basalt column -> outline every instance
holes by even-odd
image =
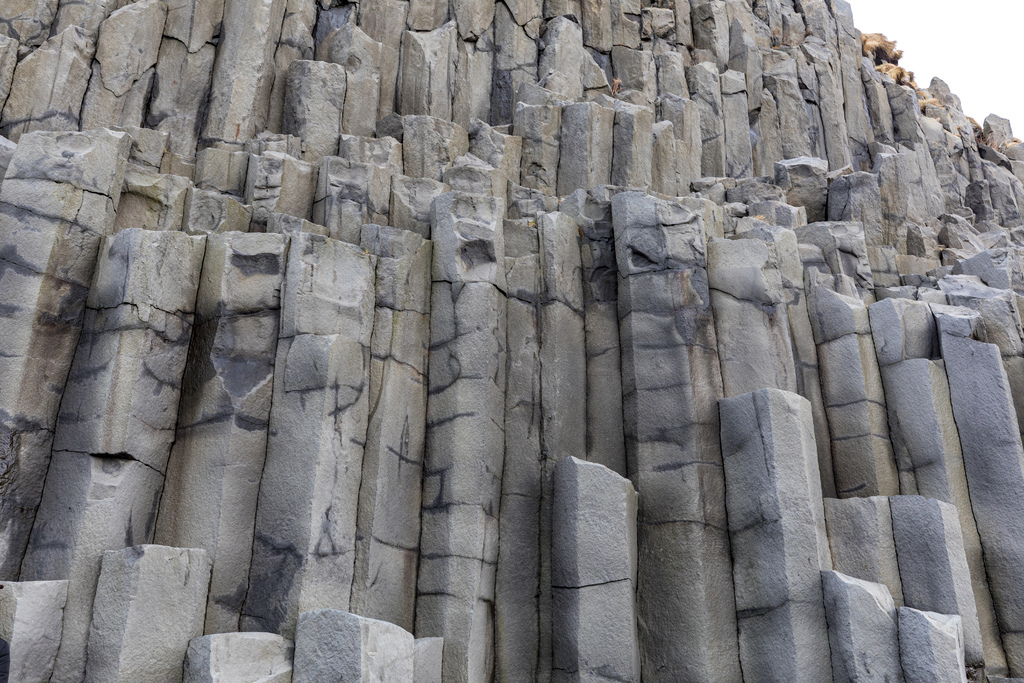
[[[736,681],[740,676],[717,405],[723,391],[706,269],[707,226],[703,212],[688,208],[682,202],[661,200],[635,192],[624,192],[611,199],[619,280],[618,298],[622,352],[624,419],[629,474],[640,496],[638,607],[642,666],[645,679],[653,681]]]

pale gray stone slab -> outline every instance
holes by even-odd
[[[885,585],[897,606],[903,606],[904,602],[892,526],[892,520],[888,497],[877,496],[842,499],[823,499],[828,538],[835,570],[858,579]]]
[[[414,641],[414,668],[413,683],[441,683],[442,679],[443,648],[444,638],[419,638]]]

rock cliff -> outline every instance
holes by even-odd
[[[0,589],[0,635],[12,643],[13,680],[64,683],[258,682],[519,683],[993,682],[1024,674],[1024,149],[1002,117],[975,123],[940,79],[919,90],[892,40],[858,31],[846,0],[4,0],[0,5]]]

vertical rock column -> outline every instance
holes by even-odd
[[[190,641],[201,634],[209,584],[211,566],[207,551],[151,545],[141,545],[104,553],[89,637],[88,665],[85,681],[89,683],[129,683],[148,680],[181,681],[184,661]]]
[[[300,612],[324,607],[348,609],[351,594],[355,549],[357,504],[367,426],[371,330],[374,317],[374,258],[354,246],[315,234],[301,233],[292,235],[282,296],[280,338],[278,343],[266,460],[259,492],[249,586],[241,621],[241,629],[277,632],[291,638]]]
[[[706,268],[706,238],[710,228],[701,211],[635,192],[623,192],[611,199],[619,280],[618,298],[622,363],[623,412],[629,474],[640,496],[638,601],[642,666],[645,677],[655,681],[697,680],[734,681],[740,677],[735,614],[716,401],[723,393]]]
[[[6,303],[0,311],[0,338],[4,350],[0,362],[0,487],[0,580],[16,580],[40,500],[50,456],[52,436],[62,395],[83,322],[87,293],[92,281],[100,240],[113,226],[131,141],[128,135],[104,130],[85,133],[36,133],[23,135],[7,168],[0,195],[0,298]]]
[[[55,680],[78,680],[85,670],[86,646],[102,552],[152,540],[159,497],[175,431],[182,382],[192,331],[196,298],[206,239],[180,233],[128,229],[102,241],[95,280],[89,293],[84,328],[61,404],[43,496],[22,569],[22,580],[69,580],[62,639],[54,671]]]
[[[539,654],[540,624],[539,610],[540,572],[539,513],[542,487],[540,317],[541,283],[538,229],[533,219],[504,220],[503,230],[507,292],[507,366],[504,423],[505,453],[499,523],[499,546],[495,593],[495,663],[497,680],[530,683],[536,680]]]
[[[267,434],[274,379],[274,366],[280,322],[280,295],[284,277],[288,241],[284,235],[233,232],[209,236],[197,303],[197,321],[186,371],[174,447],[171,452],[156,530],[156,541],[163,545],[206,549],[213,566],[205,633],[236,632],[249,577],[257,499],[266,456]]]
[[[622,418],[621,363],[617,307],[618,281],[610,198],[597,188],[593,193],[579,190],[560,202],[560,210],[573,216],[582,233],[581,248],[587,363],[587,460],[602,464],[623,476],[627,474]]]
[[[944,366],[938,358],[938,337],[933,315],[928,304],[904,299],[886,299],[868,307],[889,413],[890,433],[899,472],[901,492],[905,495],[920,495],[955,505],[963,539],[985,652],[984,660],[989,671],[1005,670],[1006,664],[986,576],[981,543],[969,496],[960,439],[950,401],[949,387]]]
[[[866,307],[860,299],[837,293],[813,281],[807,281],[808,309],[818,354],[824,400],[831,435],[833,466],[837,492],[840,497],[884,495],[896,495],[899,491],[898,476],[889,438],[885,400]]]
[[[482,683],[490,680],[493,672],[493,611],[495,572],[498,550],[498,520],[504,453],[506,347],[505,262],[502,228],[503,202],[493,197],[472,196],[453,192],[439,196],[433,203],[431,224],[434,247],[431,299],[429,389],[419,573],[417,587],[416,634],[420,637],[444,636],[444,679],[460,683]]]
[[[949,384],[951,402],[960,437],[972,509],[984,552],[984,560],[996,614],[1011,674],[1024,676],[1024,593],[1019,589],[1024,583],[1024,542],[1011,530],[1024,528],[1024,501],[1018,493],[1024,485],[1024,452],[1009,384],[997,345],[976,341],[981,316],[967,309],[932,305],[936,317],[942,354]]]
[[[350,610],[363,616],[388,621],[409,631],[413,629],[417,559],[418,555],[427,394],[426,364],[429,339],[429,305],[432,244],[415,233],[396,228],[367,225],[362,230],[362,248],[377,257],[375,277],[376,303],[371,347],[369,417],[357,519],[355,573]]]
[[[599,678],[640,683],[639,647],[636,629],[636,585],[637,557],[636,532],[637,496],[630,482],[602,465],[568,457],[560,462],[555,472],[552,530],[552,573],[554,650],[552,678],[558,681],[584,681]]]
[[[741,663],[746,681],[832,681],[832,671],[820,572],[832,569],[826,533],[810,407],[806,399],[790,393],[767,389],[720,401],[723,450],[730,535],[732,544]]]

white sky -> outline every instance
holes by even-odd
[[[934,75],[944,80],[961,99],[965,114],[974,118],[980,123],[992,112],[1009,119],[1014,126],[1016,136],[1024,138],[1024,22],[1024,0],[853,0],[848,0],[853,8],[855,26],[864,33],[883,33],[905,52],[900,65],[915,72],[918,87],[926,88]]]

